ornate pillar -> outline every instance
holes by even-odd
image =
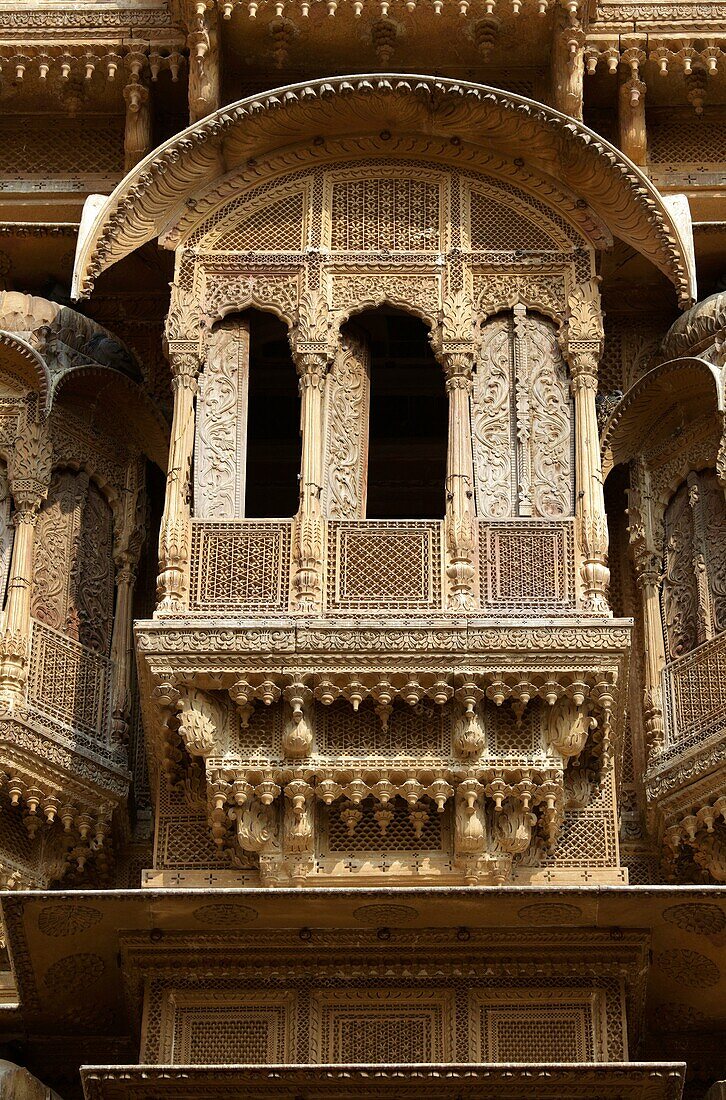
[[[567,14],[558,7],[554,15],[555,21],[551,60],[551,99],[553,108],[580,121],[583,117],[583,95],[585,35],[580,26],[576,16]]]
[[[143,463],[130,463],[126,478],[126,490],[120,507],[115,514],[114,559],[116,570],[116,601],[111,648],[112,670],[112,737],[118,741],[127,741],[131,693],[131,681],[133,657],[132,622],[132,603],[139,559],[145,536],[143,509]]]
[[[597,373],[604,340],[603,320],[597,279],[594,278],[577,286],[568,299],[568,315],[560,337],[562,349],[570,370],[575,409],[576,441],[576,509],[581,559],[580,571],[584,589],[583,602],[585,609],[609,615],[607,595],[609,584],[609,570],[607,565],[608,535],[604,502],[603,481],[596,410]]]
[[[445,353],[443,355],[449,406],[446,493],[446,521],[447,575],[449,582],[448,607],[453,610],[466,610],[475,607],[474,587],[476,534],[474,500],[474,479],[470,403],[472,390],[473,352]]]
[[[194,435],[194,400],[201,359],[193,341],[168,341],[168,356],[171,368],[174,401],[165,502],[159,538],[159,574],[157,584],[157,612],[181,611],[188,602],[188,572],[190,541],[190,521],[189,492]]]
[[[221,106],[221,63],[219,41],[219,26],[217,9],[215,5],[196,17],[186,41],[189,51],[189,68],[188,91],[190,123],[196,122]]]
[[[477,538],[474,496],[474,476],[471,413],[471,403],[475,349],[473,340],[474,324],[470,298],[463,289],[449,293],[444,300],[440,325],[432,340],[435,351],[444,368],[449,406],[446,491],[446,532],[448,593],[447,604],[450,610],[468,610],[476,605],[474,587]]]
[[[15,532],[0,651],[0,699],[7,702],[16,701],[23,697],[31,629],[30,610],[35,529],[41,504],[47,495],[52,467],[53,451],[44,426],[34,421],[34,410],[29,409],[22,429],[16,440],[8,468],[9,482],[16,509],[13,519]]]
[[[636,582],[641,594],[644,638],[644,682],[643,686],[645,733],[648,754],[651,758],[661,752],[664,745],[664,724],[661,674],[666,660],[660,602],[660,588],[663,570],[663,559],[656,546],[663,541],[656,538],[656,526],[650,489],[649,471],[642,459],[636,459],[631,468],[631,487],[628,494],[628,532],[636,576]]]
[[[335,348],[331,340],[331,323],[327,303],[320,291],[306,291],[301,300],[298,312],[298,322],[291,336],[291,347],[299,378],[302,448],[299,510],[293,522],[292,543],[292,597],[297,610],[313,613],[322,609],[323,581],[324,526],[322,514],[324,386]]]

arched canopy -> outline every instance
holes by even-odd
[[[0,370],[18,381],[22,386],[38,393],[41,408],[45,409],[49,403],[52,383],[50,371],[42,355],[25,339],[18,334],[0,330]]]
[[[681,358],[657,366],[640,378],[623,397],[613,411],[606,424],[601,437],[604,478],[618,464],[628,462],[642,452],[644,445],[653,446],[672,437],[674,433],[710,413],[723,412],[724,402],[719,373],[710,363],[698,358]]]
[[[580,123],[541,104],[507,92],[464,82],[409,75],[339,77],[285,88],[243,100],[215,112],[163,144],[136,166],[105,201],[93,195],[86,210],[77,249],[73,290],[75,298],[89,295],[96,276],[149,240],[184,224],[204,207],[204,194],[221,178],[275,151],[285,151],[292,166],[300,149],[315,146],[322,158],[328,142],[374,135],[386,140],[409,136],[428,141],[437,160],[497,169],[559,210],[592,242],[606,245],[610,233],[626,242],[647,258],[673,282],[683,306],[693,299],[694,274],[687,248],[666,205],[647,177],[613,146]]]

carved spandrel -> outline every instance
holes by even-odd
[[[223,323],[210,337],[207,361],[200,376],[197,409],[194,472],[194,500],[196,517],[206,519],[235,519],[244,516],[244,489],[245,485],[247,400],[249,380],[250,330],[248,321],[235,319]]]

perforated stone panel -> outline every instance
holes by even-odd
[[[328,577],[328,609],[333,612],[394,609],[409,610],[437,610],[441,608],[441,524],[437,522],[399,523],[380,521],[369,521],[365,523],[330,522],[329,527]]]
[[[248,522],[193,523],[190,580],[190,611],[282,611],[287,610],[289,587],[291,523],[275,521],[270,523]]]
[[[651,163],[662,164],[671,162],[692,164],[715,163],[722,164],[726,158],[726,119],[713,117],[706,110],[700,118],[689,111],[687,116],[662,118],[648,123],[648,142]]]
[[[353,833],[349,833],[345,820],[341,817],[340,804],[322,812],[326,816],[325,841],[325,854],[346,853],[368,853],[375,858],[393,852],[408,852],[441,851],[444,840],[442,833],[442,818],[449,815],[438,815],[435,805],[425,798],[422,803],[428,811],[428,818],[423,827],[421,835],[417,837],[409,816],[408,807],[403,799],[397,797],[389,802],[386,807],[393,816],[383,832],[374,812],[382,809],[381,803],[371,798],[364,799],[358,808],[363,815]]]
[[[28,686],[28,699],[34,706],[75,727],[80,727],[94,733],[102,740],[106,741],[107,731],[110,679],[110,660],[46,625],[33,621],[30,672]]]
[[[361,758],[371,758],[391,755],[396,757],[409,756],[418,760],[432,756],[444,756],[449,752],[450,740],[451,712],[449,707],[440,707],[424,701],[414,708],[396,701],[384,731],[371,700],[366,700],[356,713],[347,701],[339,700],[330,706],[316,706],[316,739],[318,752],[321,756]]]
[[[421,990],[379,988],[375,989],[327,991],[313,994],[311,999],[315,1029],[311,1035],[311,1060],[334,1063],[373,1062],[431,1062],[451,1060],[454,1047],[454,999],[450,992],[433,993]]]
[[[482,567],[480,573],[482,605],[501,609],[505,606],[520,609],[546,608],[564,610],[575,609],[574,520],[543,523],[531,520],[518,522],[485,522],[480,525]]]
[[[566,991],[535,989],[522,990],[474,991],[470,994],[470,1019],[473,1056],[479,1062],[589,1062],[604,1060],[606,1027],[604,999],[600,993],[572,990]]]
[[[124,133],[124,120],[122,115],[101,115],[70,117],[66,114],[59,115],[56,122],[46,114],[26,115],[9,112],[0,121],[0,139],[3,149],[3,177],[13,179],[46,178],[66,178],[87,175],[122,176],[124,167],[123,137]]]
[[[331,227],[330,246],[334,251],[432,251],[441,247],[440,216],[440,183],[418,179],[391,177],[371,178],[369,174],[364,178],[332,182],[330,212]]]
[[[268,203],[246,216],[241,216],[230,228],[221,230],[218,236],[210,241],[208,246],[218,250],[241,251],[298,251],[304,246],[305,230],[306,197],[301,191]]]
[[[186,992],[169,994],[164,1005],[162,1060],[173,1064],[280,1063],[290,1060],[295,1008],[295,994],[273,991],[226,994],[217,997],[207,991],[199,993]]]

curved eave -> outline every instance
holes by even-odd
[[[16,333],[0,330],[0,369],[6,369],[11,376],[38,393],[40,408],[46,414],[50,406],[52,382],[50,372],[42,355],[23,338]]]
[[[694,298],[695,279],[689,251],[673,216],[647,177],[615,147],[581,123],[538,102],[503,91],[471,83],[406,74],[381,74],[373,76],[347,76],[289,86],[239,101],[204,118],[157,148],[129,173],[106,200],[96,195],[89,199],[78,240],[72,292],[75,299],[90,295],[95,278],[110,266],[162,232],[184,205],[234,166],[282,147],[292,147],[319,134],[376,132],[382,125],[398,132],[463,140],[511,159],[521,158],[541,178],[557,179],[574,194],[582,197],[612,232],[652,262],[675,285],[680,305],[687,306]]]
[[[611,414],[602,431],[601,447],[604,478],[617,465],[628,462],[642,452],[644,441],[652,445],[707,413],[724,412],[724,398],[719,371],[705,360],[695,357],[687,357],[673,360],[655,367],[640,378],[623,397]]]

